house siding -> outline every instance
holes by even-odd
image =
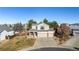
[[[14,31],[9,31],[8,33],[5,29],[4,31],[0,33],[0,39],[1,41],[6,39],[6,36],[13,36],[14,35]]]
[[[3,30],[5,31],[1,32],[0,39],[1,40],[5,40],[7,35],[7,31]]]

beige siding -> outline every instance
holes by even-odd
[[[33,24],[32,29],[36,29],[36,26],[34,25]]]

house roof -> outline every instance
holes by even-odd
[[[73,24],[70,25],[74,25],[79,26],[79,23],[75,23]]]
[[[46,24],[42,22],[43,23],[33,24],[31,25],[34,26],[32,25],[36,26],[42,24],[49,25],[47,24]]]
[[[28,31],[31,32],[43,32],[54,31],[53,29],[45,30],[38,30],[32,29]]]
[[[11,28],[7,26],[0,26],[0,32],[4,31],[4,30],[8,31],[12,31],[12,28]]]

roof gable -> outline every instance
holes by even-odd
[[[44,23],[40,23],[39,25],[38,23],[38,26],[42,25],[45,26],[50,26]]]

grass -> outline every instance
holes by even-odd
[[[1,43],[0,47],[0,51],[16,51],[24,48],[28,48],[33,46],[35,41],[35,39],[33,38],[27,38],[24,36],[17,36],[13,38],[14,39],[3,41],[5,42]]]

